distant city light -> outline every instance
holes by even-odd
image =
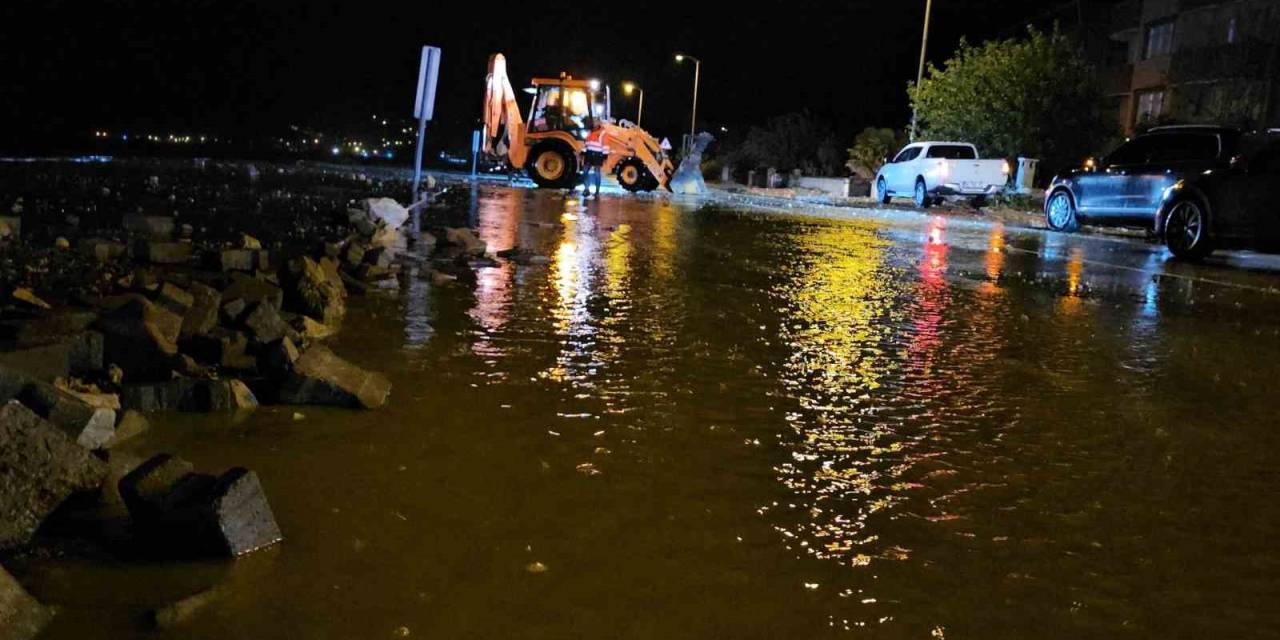
[[[334,155],[338,155],[340,152],[340,148],[335,146],[331,148],[331,154]]]

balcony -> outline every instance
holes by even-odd
[[[1273,49],[1278,45],[1258,40],[1249,40],[1240,43],[1175,52],[1170,69],[1170,79],[1178,83],[1212,81],[1230,79],[1264,79],[1277,70],[1268,70],[1268,65],[1272,63]]]

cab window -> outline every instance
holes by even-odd
[[[927,153],[927,158],[958,160],[972,160],[977,159],[977,154],[974,148],[964,145],[935,145],[930,147]]]
[[[920,155],[922,148],[917,146],[915,147],[909,147],[905,148],[896,156],[892,162],[895,163],[907,162],[915,159]]]

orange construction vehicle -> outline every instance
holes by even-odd
[[[597,125],[603,129],[610,152],[601,171],[614,174],[622,188],[632,192],[667,188],[673,172],[673,165],[661,143],[642,129],[627,121],[615,122],[610,117],[609,90],[595,81],[579,80],[563,74],[558,78],[535,78],[529,91],[533,96],[527,123],[523,120],[507,73],[505,57],[500,53],[490,57],[485,99],[483,152],[491,156],[505,157],[513,169],[526,169],[529,176],[540,188],[572,188],[579,183],[586,137]]]

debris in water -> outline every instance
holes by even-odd
[[[533,573],[537,574],[544,573],[548,570],[547,566],[541,562],[535,561],[535,562],[528,564],[525,568],[527,572]]]

